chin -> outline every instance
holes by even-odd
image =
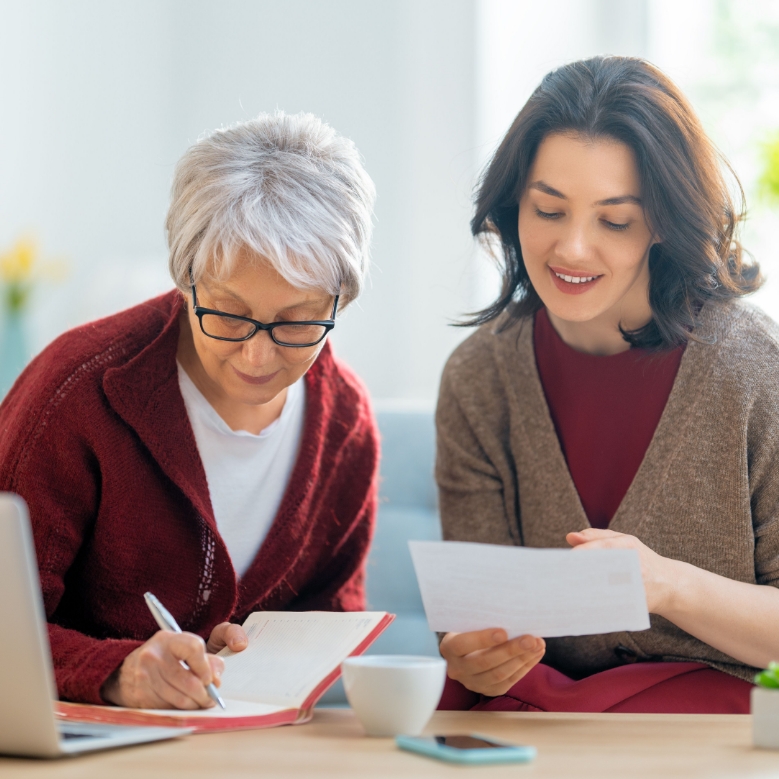
[[[277,376],[267,384],[253,385],[243,380],[229,368],[222,387],[225,393],[233,401],[249,405],[262,405],[271,401],[285,388],[281,376]]]
[[[560,319],[568,322],[581,323],[591,321],[604,313],[610,307],[607,305],[599,305],[582,301],[571,301],[566,295],[554,294],[542,297],[542,301],[547,309],[555,316]],[[565,299],[559,300],[564,297]]]
[[[231,400],[246,405],[258,406],[267,404],[273,400],[283,389],[267,387],[260,388],[240,387],[229,393]]]
[[[576,323],[585,323],[594,320],[604,313],[605,309],[572,310],[568,307],[564,306],[547,306],[548,310],[559,319],[567,322]]]

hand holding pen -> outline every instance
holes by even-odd
[[[154,595],[147,591],[144,596],[147,605],[154,618],[161,630],[169,631],[179,634],[183,632],[173,617]],[[211,699],[223,709],[227,708],[219,695],[214,684],[210,682],[204,684],[206,692]],[[192,670],[184,659],[178,660],[186,670]]]
[[[206,685],[218,682],[224,669],[224,660],[214,654],[226,646],[234,652],[242,651],[249,643],[242,626],[225,622],[218,625],[213,629],[206,646],[200,637],[191,633],[175,633],[166,628],[155,633],[150,639],[130,653],[102,687],[101,694],[105,701],[131,708],[193,709],[213,707],[214,703],[206,691]],[[187,664],[188,669],[181,665],[181,661]]]

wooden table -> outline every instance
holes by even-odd
[[[41,776],[56,779],[153,779],[172,776],[183,779],[240,779],[244,777],[358,777],[362,779],[471,776],[557,778],[586,777],[630,779],[664,779],[702,777],[779,777],[779,751],[752,749],[750,716],[737,715],[536,714],[532,713],[436,712],[427,733],[478,732],[537,747],[539,755],[533,764],[469,768],[450,765],[397,750],[392,740],[365,738],[351,710],[321,709],[310,724],[275,729],[198,735],[172,742],[147,745],[57,761],[41,761],[0,758],[0,779],[36,779]]]

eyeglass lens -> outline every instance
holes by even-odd
[[[213,337],[233,340],[243,340],[254,331],[254,325],[244,320],[223,315],[202,314],[202,328],[205,334]],[[327,332],[327,328],[321,325],[299,324],[275,326],[272,332],[275,341],[282,344],[299,345],[316,343],[322,339]]]

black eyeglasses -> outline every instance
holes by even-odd
[[[284,321],[265,324],[247,317],[229,314],[199,306],[194,281],[191,285],[194,314],[198,317],[202,332],[207,336],[218,340],[234,342],[246,341],[251,338],[260,330],[267,331],[273,342],[280,346],[295,348],[310,347],[319,344],[335,326],[335,317],[340,295],[336,295],[330,319],[313,321]]]

